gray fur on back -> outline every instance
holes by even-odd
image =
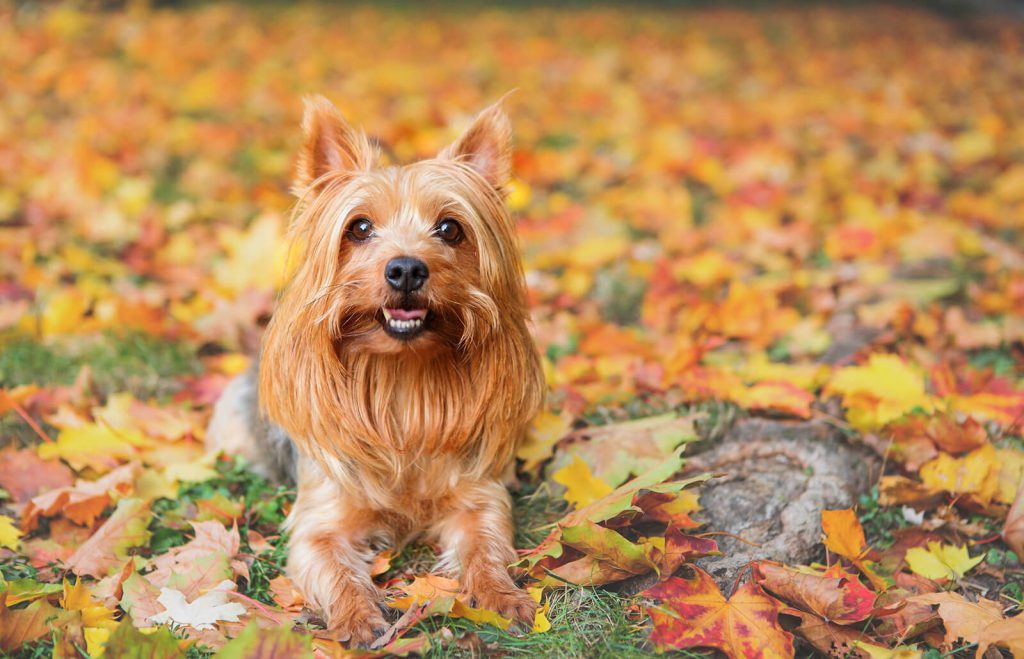
[[[296,483],[298,454],[294,443],[283,429],[266,419],[259,409],[257,377],[258,363],[230,383],[218,401],[209,427],[207,441],[209,450],[242,456],[248,460],[253,471],[277,483],[290,484]]]

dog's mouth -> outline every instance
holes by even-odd
[[[381,323],[386,333],[394,338],[402,340],[409,340],[421,334],[428,326],[428,310],[423,308],[417,309],[389,308],[382,308]]]

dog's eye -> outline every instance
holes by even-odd
[[[373,225],[368,218],[357,218],[350,223],[346,232],[347,239],[357,242],[364,242],[372,236],[373,230]]]
[[[435,234],[447,243],[453,245],[459,243],[463,238],[463,230],[459,223],[453,219],[449,218],[445,218],[439,222],[435,228]]]

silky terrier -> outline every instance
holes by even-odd
[[[333,633],[354,643],[370,643],[386,625],[369,567],[377,552],[420,538],[440,546],[439,569],[454,572],[476,604],[525,625],[532,625],[536,604],[509,574],[515,558],[510,497],[504,483],[514,466],[514,454],[543,398],[544,383],[539,357],[529,329],[525,285],[514,226],[505,202],[511,163],[511,127],[499,103],[483,111],[459,138],[433,158],[402,166],[382,165],[379,151],[365,134],[352,128],[328,99],[306,98],[303,141],[293,188],[298,200],[291,230],[300,256],[294,276],[282,292],[265,335],[257,366],[231,383],[216,406],[208,434],[211,450],[244,455],[254,470],[273,479],[297,482],[297,499],[285,525],[290,532],[286,572]]]

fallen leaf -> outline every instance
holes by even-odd
[[[189,601],[181,591],[169,588],[161,588],[157,601],[164,607],[163,611],[149,617],[150,622],[157,624],[171,623],[187,626],[200,631],[214,628],[217,622],[237,622],[240,616],[246,613],[246,607],[236,602],[229,602],[228,592],[234,592],[235,586],[233,581],[225,580],[216,585],[216,589]]]
[[[997,602],[980,598],[975,602],[969,601],[960,594],[951,592],[941,592],[908,597],[908,601],[937,607],[946,632],[944,641],[947,647],[952,647],[962,641],[968,643],[978,643],[989,626],[1003,619],[1002,608]]]
[[[694,567],[694,578],[672,577],[645,591],[642,595],[659,601],[659,605],[648,609],[654,625],[650,640],[660,650],[699,648],[717,648],[730,657],[790,657],[794,655],[793,637],[779,626],[778,615],[784,608],[781,603],[765,594],[757,584],[750,582],[742,585],[727,601],[709,575]]]
[[[871,355],[865,365],[842,368],[835,372],[825,388],[826,393],[840,394],[850,423],[860,430],[875,430],[917,409],[928,411],[935,405],[927,394],[923,377],[898,356],[876,353]]]
[[[35,530],[40,517],[52,517],[60,513],[77,524],[91,527],[98,517],[114,499],[132,493],[133,482],[139,472],[140,467],[136,462],[117,468],[96,481],[80,479],[72,486],[67,486],[52,490],[34,497],[27,505],[23,513],[22,526],[27,530]]]
[[[105,576],[113,570],[121,568],[128,557],[130,549],[147,544],[151,535],[148,529],[149,517],[149,507],[147,502],[139,499],[124,498],[119,502],[112,516],[67,560],[67,568],[76,574],[92,576],[99,578]]]
[[[239,635],[224,646],[213,656],[217,659],[257,659],[300,658],[313,657],[310,637],[304,634],[296,633],[287,627],[262,628],[255,623],[249,623]]]
[[[8,491],[15,502],[23,503],[43,492],[70,485],[74,479],[74,473],[58,460],[41,460],[35,450],[29,448],[16,450],[12,446],[0,451],[0,487]]]
[[[578,508],[584,507],[606,496],[613,491],[612,487],[592,474],[588,465],[577,455],[571,463],[552,475],[552,480],[566,487],[564,497],[566,501]]]
[[[236,526],[227,529],[218,521],[192,522],[195,537],[186,544],[172,548],[164,554],[155,557],[152,561],[153,571],[145,575],[148,581],[158,587],[164,587],[180,591],[187,597],[192,598],[213,588],[218,584],[233,576],[232,561],[238,553],[241,540]]]
[[[18,650],[22,645],[36,640],[68,621],[71,614],[67,612],[63,612],[50,605],[46,600],[40,599],[21,609],[10,609],[4,601],[0,601],[0,649],[7,652]]]
[[[5,515],[0,515],[0,547],[5,547],[16,551],[20,545],[20,539],[22,532],[17,526],[11,518]]]
[[[914,573],[936,581],[958,580],[977,565],[985,558],[983,554],[971,559],[966,547],[929,542],[927,549],[920,547],[915,547],[907,550],[905,559],[909,567]]]
[[[864,586],[852,575],[844,575],[837,578],[822,574],[804,572],[777,564],[763,561],[755,565],[754,574],[758,584],[795,607],[814,614],[826,621],[840,625],[849,625],[866,619],[873,614],[875,594]]]
[[[141,633],[130,621],[126,620],[120,623],[106,641],[105,646],[105,654],[112,659],[178,659],[186,655],[179,647],[178,641],[168,629],[162,628],[154,630],[150,633]]]

